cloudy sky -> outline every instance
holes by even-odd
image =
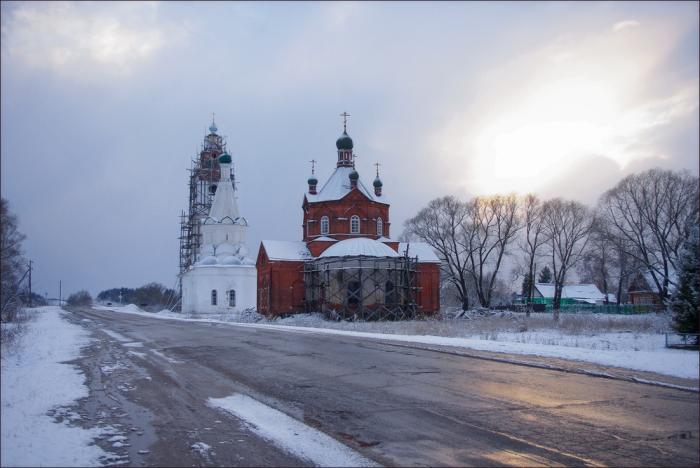
[[[103,289],[159,281],[172,288],[176,283],[180,211],[187,206],[187,170],[214,112],[234,158],[239,184],[239,205],[250,224],[248,245],[254,253],[262,238],[290,240],[301,239],[301,205],[312,158],[322,182],[336,163],[335,140],[342,129],[340,113],[347,110],[361,177],[371,180],[375,162],[380,162],[385,192],[392,200],[392,237],[399,236],[403,221],[436,196],[535,191],[544,197],[561,196],[594,204],[598,196],[626,174],[657,166],[698,172],[698,2],[603,2],[347,3],[343,2],[201,3],[74,3],[2,2],[1,35],[1,192],[19,218],[27,256],[35,261],[35,290],[55,296],[60,278],[67,293],[86,288],[94,294]]]

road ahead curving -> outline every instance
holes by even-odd
[[[93,413],[108,405],[105,394],[118,402],[125,425],[136,425],[143,439],[134,438],[129,454],[131,464],[193,466],[297,465],[310,463],[260,436],[240,420],[206,405],[208,400],[243,393],[333,437],[378,464],[407,466],[576,465],[655,466],[698,466],[698,393],[466,357],[360,338],[177,321],[87,309],[70,312],[74,321],[92,330],[100,342],[88,349],[80,364],[90,379],[91,395],[83,404],[83,411]],[[100,365],[120,361],[123,368],[107,375],[99,372]],[[205,456],[191,446],[199,441],[213,448]]]

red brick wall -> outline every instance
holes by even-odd
[[[320,221],[322,216],[329,216],[329,235],[340,240],[353,237],[362,237],[377,238],[376,218],[381,217],[383,224],[383,236],[390,238],[389,205],[378,203],[370,200],[355,188],[341,200],[311,203],[304,200],[303,211],[302,240],[307,241],[311,240],[316,236],[320,236]],[[354,215],[360,216],[360,234],[350,234],[350,218]]]
[[[418,274],[417,281],[418,290],[416,300],[419,310],[426,314],[433,314],[438,312],[440,307],[440,296],[439,298],[440,285],[439,264],[431,263],[419,263],[417,267]]]
[[[270,261],[264,249],[261,244],[256,264],[258,290],[257,294],[258,312],[268,316],[280,315],[303,311],[304,288],[303,281],[303,261]]]

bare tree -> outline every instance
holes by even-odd
[[[627,241],[625,245],[626,253],[643,264],[651,277],[660,299],[665,302],[668,298],[671,285],[676,285],[676,277],[674,273],[678,271],[680,252],[683,240],[688,237],[687,227],[698,212],[698,179],[685,171],[679,172],[657,169],[652,169],[641,173],[629,175],[601,197],[599,207],[607,222],[619,236]]]
[[[536,271],[535,270],[536,266],[535,262],[547,240],[544,230],[543,213],[542,204],[539,198],[534,194],[527,194],[523,199],[520,205],[520,217],[522,221],[522,234],[519,248],[524,252],[525,272],[527,287],[523,293],[527,304],[531,304]],[[529,316],[530,312],[529,306],[526,311],[526,315]]]
[[[614,246],[608,232],[605,229],[604,222],[601,218],[594,217],[591,225],[591,229],[587,246],[582,255],[581,261],[578,265],[578,272],[582,281],[593,283],[604,293],[605,297],[604,303],[609,303],[608,295],[614,274],[613,268],[613,252]]]
[[[469,308],[469,283],[468,262],[469,252],[467,247],[469,243],[465,238],[464,222],[467,216],[467,206],[452,195],[431,200],[427,206],[420,210],[416,216],[406,221],[404,225],[404,235],[414,235],[428,244],[437,251],[442,261],[441,266],[446,278],[453,284],[457,291],[464,311]]]
[[[545,232],[548,239],[548,253],[551,257],[551,262],[555,287],[555,291],[553,303],[554,315],[554,320],[558,320],[561,303],[561,296],[567,273],[579,260],[586,246],[591,225],[591,218],[588,207],[578,202],[564,200],[557,198],[543,203]]]
[[[468,252],[468,265],[476,290],[480,305],[489,308],[496,279],[504,256],[510,244],[516,236],[520,226],[518,215],[518,202],[514,193],[506,196],[477,197],[467,204],[468,208],[468,215],[463,226],[465,234],[461,239],[466,242],[464,251]]]
[[[5,321],[12,321],[21,304],[19,297],[19,287],[25,268],[25,262],[22,255],[22,243],[25,237],[18,229],[17,219],[15,215],[10,212],[7,200],[0,198],[0,308],[0,320]]]

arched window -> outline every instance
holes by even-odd
[[[383,221],[381,218],[377,218],[377,236],[383,236]]]
[[[211,305],[217,305],[217,292],[216,290],[212,290],[211,293]]]
[[[236,303],[236,294],[235,290],[230,290],[229,293],[229,307],[235,307]]]
[[[359,234],[360,232],[360,220],[359,216],[355,215],[353,215],[350,219],[350,233],[355,234]]]
[[[320,231],[321,235],[328,235],[329,233],[329,219],[327,216],[323,216],[320,221]]]

